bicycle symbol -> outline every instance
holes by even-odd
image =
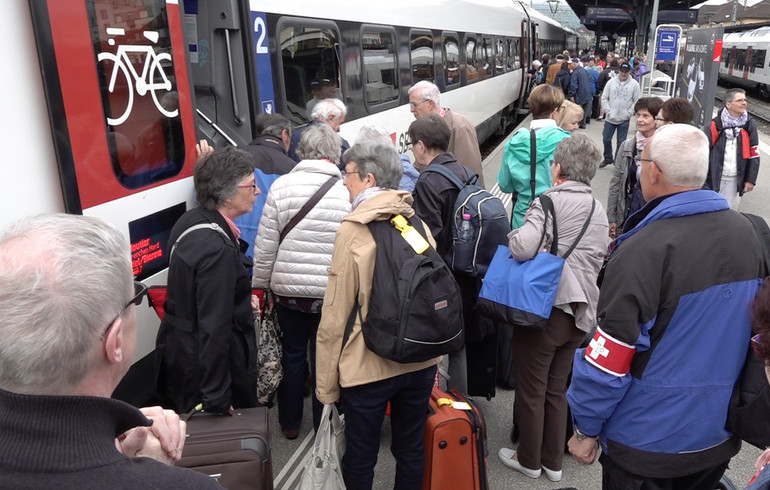
[[[172,59],[170,53],[163,53],[157,54],[152,46],[130,45],[119,45],[115,54],[108,52],[102,52],[97,55],[98,62],[111,61],[113,65],[107,90],[112,94],[115,90],[119,72],[126,80],[128,98],[125,110],[119,117],[112,118],[108,116],[106,121],[112,126],[117,126],[125,122],[131,114],[134,97],[134,86],[138,95],[143,96],[150,92],[155,105],[159,112],[170,119],[179,115],[178,109],[167,110],[161,103],[163,92],[158,97],[158,91],[171,91],[172,85],[165,72],[161,63],[165,61],[170,64]],[[134,54],[145,55],[143,64],[141,68],[141,74],[137,72],[129,56]],[[154,44],[158,42],[159,34],[155,31],[143,31],[144,37]],[[122,28],[106,28],[107,36],[124,36],[126,30]],[[111,47],[116,44],[115,39],[111,38],[107,42]]]

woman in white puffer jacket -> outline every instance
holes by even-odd
[[[330,126],[323,124],[308,128],[301,137],[298,152],[303,159],[289,173],[278,178],[269,189],[255,244],[253,279],[252,286],[272,290],[282,333],[282,355],[283,378],[277,393],[280,425],[285,436],[290,439],[297,438],[302,419],[304,382],[307,369],[307,347],[310,342],[312,388],[315,393],[315,338],[321,315],[322,301],[326,288],[336,232],[342,220],[351,210],[348,193],[342,182],[340,171],[335,162],[339,158],[340,138]],[[334,184],[281,241],[280,236],[291,220],[321,187],[328,181],[337,178]],[[320,422],[322,406],[314,397],[313,402],[313,422],[316,429]]]

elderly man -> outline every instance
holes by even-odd
[[[601,109],[605,119],[602,137],[604,146],[604,161],[600,164],[600,168],[613,164],[614,160],[614,153],[612,147],[612,136],[617,130],[616,141],[616,148],[626,139],[629,125],[629,121],[634,112],[634,105],[640,97],[640,86],[630,75],[630,66],[627,62],[619,65],[619,74],[614,78],[610,79],[604,87],[601,99]]]
[[[291,159],[298,163],[303,159],[297,154],[297,149],[303,132],[308,128],[320,124],[328,124],[335,132],[339,132],[341,126],[345,121],[347,113],[347,108],[341,100],[334,98],[327,98],[318,101],[314,106],[311,114],[312,120],[309,124],[297,128],[291,135],[291,141],[288,154]],[[342,154],[351,146],[344,138],[340,138],[341,142],[340,155],[334,162],[339,166],[342,160]]]
[[[482,162],[476,130],[466,117],[440,105],[440,92],[437,86],[428,81],[423,80],[411,87],[408,92],[411,111],[417,120],[432,114],[437,114],[446,122],[450,130],[450,138],[448,151],[454,155],[458,162],[469,168],[472,172],[478,175],[478,185],[484,186]]]
[[[710,145],[709,167],[705,187],[719,192],[730,204],[733,209],[737,209],[741,197],[744,193],[752,191],[756,183],[760,161],[758,148],[759,140],[755,121],[747,112],[747,101],[744,89],[731,89],[725,93],[725,107],[721,109],[706,130]]]
[[[715,488],[730,459],[740,450],[740,441],[723,427],[733,387],[742,370],[751,334],[748,306],[761,285],[763,273],[762,246],[750,222],[738,213],[715,191],[701,189],[707,173],[708,141],[701,131],[691,125],[673,124],[659,128],[640,155],[642,191],[647,204],[628,220],[606,267],[599,298],[597,331],[588,348],[576,351],[568,399],[573,415],[575,435],[569,442],[570,452],[582,463],[592,463],[597,453],[597,440],[602,448],[603,489],[652,488],[700,489]]]
[[[137,324],[135,306],[140,304],[147,287],[133,282],[129,245],[116,229],[94,218],[70,215],[39,216],[16,224],[0,238],[0,358],[0,476],[3,488],[220,488],[210,478],[188,470],[168,466],[181,455],[186,427],[173,412],[155,408],[140,410],[109,397],[132,363],[136,340]]]
[[[545,83],[549,85],[553,84],[555,80],[557,74],[560,70],[564,59],[563,55],[557,54],[555,58],[554,62],[550,64],[547,68],[546,77]]]
[[[582,130],[585,128],[587,123],[590,122],[592,98],[592,84],[591,77],[586,69],[580,65],[581,61],[577,58],[570,59],[570,68],[572,72],[570,77],[569,92],[570,100],[581,106],[584,112],[584,116],[579,126]],[[585,60],[586,64],[588,60],[586,56]]]

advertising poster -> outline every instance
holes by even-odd
[[[675,92],[676,97],[684,97],[694,105],[695,111],[693,123],[699,127],[703,127],[712,117],[719,65],[721,61],[721,42],[724,32],[723,26],[715,28],[690,30],[686,34],[686,41],[682,63],[679,69]]]

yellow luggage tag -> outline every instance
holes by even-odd
[[[472,410],[471,406],[467,402],[456,401],[449,398],[438,398],[436,401],[438,407],[446,405],[452,406],[454,409],[461,410],[468,410],[468,411]]]
[[[430,246],[426,239],[412,226],[411,226],[403,216],[399,214],[392,218],[391,222],[397,230],[401,232],[402,236],[417,254],[421,254],[427,250]]]

